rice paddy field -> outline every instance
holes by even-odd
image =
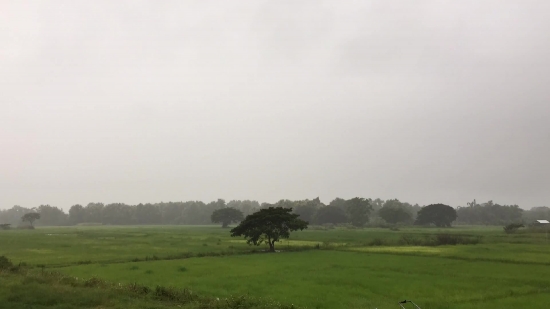
[[[382,229],[314,228],[292,234],[291,239],[278,244],[277,253],[263,253],[264,247],[250,247],[243,240],[229,237],[229,231],[216,226],[174,226],[116,227],[74,227],[0,231],[0,256],[6,256],[15,264],[24,266],[25,271],[15,273],[5,271],[0,273],[0,308],[271,308],[399,308],[397,301],[410,298],[423,308],[548,308],[550,301],[550,244],[545,233],[529,233],[505,234],[500,227],[455,227],[450,229],[404,228],[397,230]],[[441,234],[469,241],[454,245],[436,243]]]

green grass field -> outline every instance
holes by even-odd
[[[115,286],[127,286],[136,283],[153,289],[157,286],[186,288],[209,301],[244,295],[251,298],[267,300],[248,304],[205,307],[204,303],[187,304],[191,308],[278,308],[272,300],[288,305],[292,304],[306,308],[398,308],[397,300],[412,299],[424,308],[547,308],[550,301],[550,246],[544,233],[504,235],[501,228],[459,227],[447,230],[414,228],[406,228],[396,231],[385,229],[313,229],[293,234],[292,239],[278,244],[279,254],[251,253],[250,249],[264,249],[249,246],[242,240],[229,237],[229,230],[216,227],[74,227],[0,231],[0,254],[9,257],[14,263],[25,262],[32,268],[23,275],[0,274],[0,308],[153,308],[176,307],[181,303],[164,301],[151,297],[137,297],[113,291],[113,287],[103,289],[101,294],[97,289],[74,283],[67,285],[41,274],[46,270],[81,280],[97,278]],[[402,237],[426,238],[442,232],[479,238],[480,243],[467,245],[413,246],[403,243]],[[66,302],[51,300],[56,293],[71,295]],[[37,289],[37,294],[28,290]],[[95,294],[107,295],[98,298]]]

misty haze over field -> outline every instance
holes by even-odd
[[[456,207],[474,199],[531,207],[550,204],[550,22],[548,1],[84,1],[0,1],[0,210],[17,204],[28,207],[49,204],[67,208],[74,204],[123,202],[132,204],[163,201],[254,199],[269,202],[320,197],[325,204],[336,197],[396,198],[416,204],[445,203]]]

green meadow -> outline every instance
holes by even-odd
[[[292,234],[291,239],[278,243],[278,253],[263,253],[264,247],[248,246],[243,240],[229,237],[228,229],[210,226],[180,226],[40,228],[35,230],[0,231],[0,253],[17,265],[22,264],[25,270],[17,273],[2,272],[0,276],[0,308],[182,308],[310,308],[398,308],[397,301],[411,299],[424,308],[547,308],[550,301],[550,245],[544,233],[529,233],[505,234],[501,228],[473,227],[457,227],[449,229],[413,228],[390,229],[314,228]],[[443,234],[469,240],[466,244],[440,244],[435,241]],[[177,298],[163,289],[183,292]],[[137,290],[151,291],[136,294]]]

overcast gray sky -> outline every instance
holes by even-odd
[[[336,197],[395,198],[420,205],[440,202],[459,207],[474,198],[525,207],[550,205],[550,1],[477,1],[111,1],[0,1],[0,208],[49,204],[67,209],[74,204],[122,202],[129,203],[191,200],[248,199],[271,202],[281,199],[321,198],[326,204]]]

